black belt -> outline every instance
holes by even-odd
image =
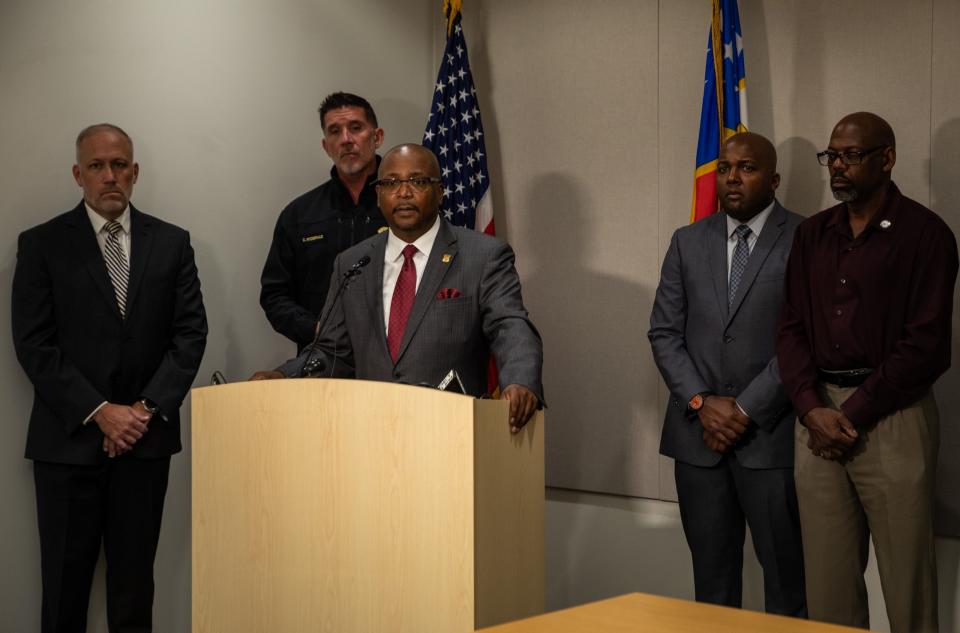
[[[839,371],[834,371],[821,369],[817,369],[817,373],[818,379],[822,382],[832,384],[844,388],[861,386],[873,372],[873,369],[864,369],[859,369]]]

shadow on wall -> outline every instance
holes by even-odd
[[[823,28],[823,7],[818,3],[791,3],[792,18],[785,16],[794,26],[790,31],[791,41],[778,43],[781,47],[792,47],[794,60],[804,60],[793,67],[792,74],[785,77],[789,86],[789,95],[781,114],[784,119],[791,122],[793,129],[810,131],[812,138],[792,137],[782,142],[778,148],[782,180],[779,198],[787,208],[808,218],[834,202],[828,192],[828,180],[826,170],[817,162],[816,153],[826,148],[831,130],[839,117],[826,112],[828,101],[825,97],[829,92],[824,51],[828,50]]]
[[[960,316],[958,308],[958,298],[955,291],[954,301],[952,353],[954,366],[939,379],[935,392],[941,414],[941,444],[938,468],[938,487],[935,529],[939,535],[960,536],[960,499],[956,494],[960,477],[960,465],[954,457],[960,449],[960,428],[951,422],[950,413],[960,407],[960,391],[956,388],[960,380],[960,372],[957,368],[957,361],[960,357]],[[947,121],[936,130],[932,139],[931,156],[927,166],[931,188],[931,208],[947,222],[956,234],[960,225],[960,182],[956,177],[956,169],[960,161],[960,118],[954,118]],[[953,581],[956,586],[956,569],[952,569]],[[941,579],[941,584],[945,584],[946,579]]]
[[[590,227],[603,220],[603,210],[590,207],[585,186],[573,174],[549,173],[534,178],[524,196],[527,234],[522,236],[523,254],[529,273],[524,276],[524,292],[534,320],[543,335],[545,351],[544,377],[550,429],[546,437],[546,485],[637,496],[656,496],[658,488],[655,438],[642,438],[644,420],[655,406],[640,379],[640,368],[646,351],[645,328],[651,298],[646,288],[606,273],[591,271],[592,256],[605,246],[596,241]],[[644,462],[645,451],[651,458]]]
[[[0,317],[0,375],[5,376],[0,389],[0,398],[5,404],[3,423],[5,441],[0,449],[0,507],[7,509],[0,518],[0,558],[4,563],[4,571],[0,573],[0,631],[26,631],[39,630],[40,590],[40,562],[32,462],[23,457],[34,389],[16,359],[11,331],[11,313],[9,303]],[[10,237],[0,260],[0,287],[9,299],[16,260],[16,234],[25,227],[8,227]]]
[[[817,162],[817,146],[809,140],[801,137],[791,137],[781,143],[777,149],[778,159],[778,169],[781,176],[781,184],[778,190],[778,198],[787,209],[807,217],[811,216],[821,210],[823,193],[828,184],[826,176],[826,169]]]
[[[765,8],[762,0],[741,0],[740,5],[740,14],[743,33],[748,102],[749,129],[772,139],[776,138],[775,120],[773,116],[772,73],[770,66],[770,36],[766,28]]]

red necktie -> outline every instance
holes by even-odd
[[[402,252],[404,261],[397,280],[392,299],[389,320],[387,340],[389,350],[394,363],[397,360],[406,325],[415,299],[417,274],[413,257],[419,250],[412,244],[408,244]]]

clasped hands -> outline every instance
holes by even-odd
[[[802,424],[808,429],[809,435],[807,446],[815,456],[830,460],[839,460],[852,448],[858,437],[858,432],[852,423],[843,412],[824,407],[818,407],[811,410],[803,417]]]
[[[104,434],[103,449],[111,458],[130,451],[135,443],[147,432],[152,415],[141,402],[137,401],[132,406],[108,403],[99,409],[93,418]]]
[[[747,430],[749,423],[749,419],[738,406],[735,398],[713,395],[709,395],[704,400],[704,404],[698,412],[698,416],[703,428],[703,440],[710,449],[719,453],[725,453],[733,447]]]

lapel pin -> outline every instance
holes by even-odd
[[[388,230],[388,228],[387,226],[383,226],[378,229],[377,234],[382,233]]]
[[[441,258],[442,263],[447,264],[452,260],[452,256],[448,253],[444,253]]]
[[[884,229],[890,228],[889,227],[893,224],[888,220],[882,220],[880,223],[880,227]]]

